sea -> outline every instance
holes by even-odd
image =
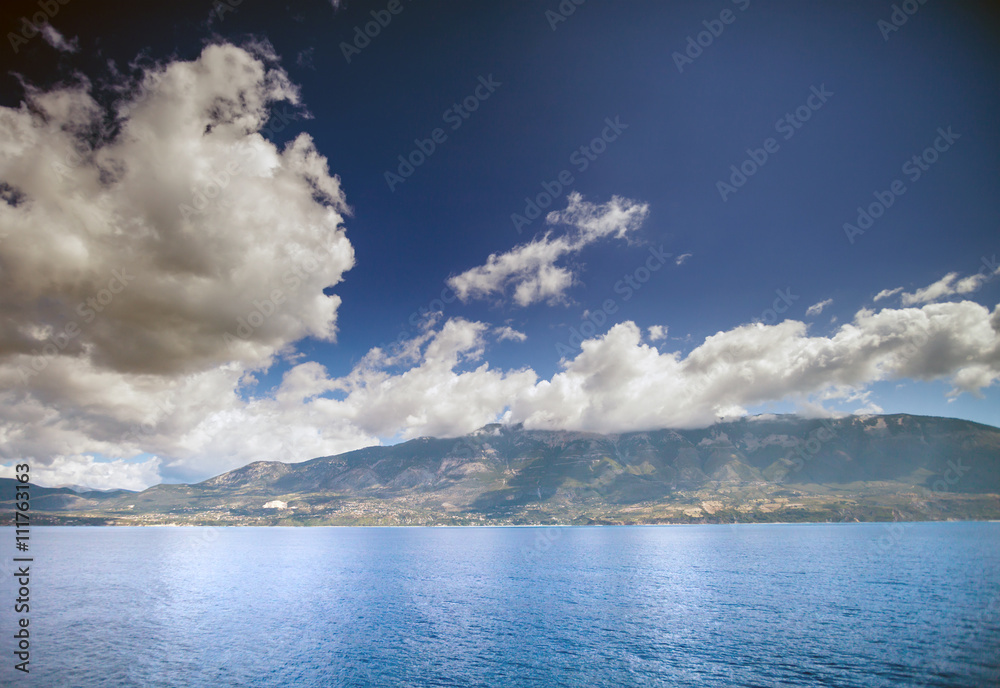
[[[30,612],[13,612],[18,588],[8,574],[2,588],[0,685],[54,688],[131,687],[532,686],[886,686],[1000,686],[1000,523],[760,524],[611,527],[248,528],[243,527],[31,527]],[[29,674],[15,670],[14,635],[21,616],[30,620]],[[11,569],[14,529],[4,528],[5,573]]]

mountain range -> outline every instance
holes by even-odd
[[[515,425],[490,424],[467,436],[447,439],[425,437],[390,446],[376,446],[297,463],[258,461],[196,484],[161,484],[138,493],[123,490],[78,492],[73,488],[32,488],[33,523],[147,525],[401,525],[702,523],[706,522],[1000,519],[1000,429],[964,420],[898,414],[812,419],[789,415],[751,417],[692,430],[660,430],[609,435],[582,432],[531,430]],[[12,479],[0,480],[4,523],[9,523],[14,491]]]

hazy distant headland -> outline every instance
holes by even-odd
[[[747,418],[695,430],[661,430],[608,435],[580,432],[527,430],[520,426],[488,425],[467,436],[452,439],[422,438],[391,446],[378,446],[292,464],[262,460],[193,485],[163,483],[143,491],[78,492],[67,488],[35,488],[32,503],[35,523],[128,525],[406,525],[622,524],[1000,519],[1000,429],[963,420],[905,415],[808,419],[790,415]],[[5,517],[15,490],[6,484],[2,492]]]

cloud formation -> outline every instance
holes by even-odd
[[[903,289],[902,287],[898,287],[893,289],[884,289],[879,292],[872,300],[876,302],[888,298],[902,291]]]
[[[46,23],[41,26],[41,34],[46,43],[61,52],[65,52],[74,53],[79,51],[79,41],[76,37],[70,41],[66,40],[61,33],[56,30],[51,24]]]
[[[833,299],[830,298],[812,305],[806,310],[806,316],[813,316],[821,314],[825,308],[833,303]]]
[[[664,427],[694,427],[745,414],[748,406],[785,399],[852,399],[869,384],[886,379],[951,380],[954,394],[978,391],[1000,380],[1000,307],[991,312],[976,302],[929,304],[920,309],[862,310],[830,337],[809,337],[805,323],[788,320],[775,325],[750,324],[711,336],[687,355],[661,351],[642,342],[639,328],[629,321],[614,326],[604,335],[582,343],[581,353],[548,381],[543,381],[512,402],[510,417],[532,427],[618,432]]]
[[[648,215],[649,205],[615,196],[605,204],[588,203],[578,192],[569,194],[567,209],[549,213],[545,220],[549,226],[567,225],[570,229],[556,236],[551,229],[527,244],[518,245],[508,252],[489,256],[486,263],[449,278],[447,282],[463,302],[496,296],[502,296],[511,290],[514,303],[522,307],[543,302],[554,304],[565,301],[565,292],[574,284],[576,276],[570,267],[557,264],[562,258],[577,253],[587,246],[607,237],[622,239],[639,227]]]
[[[666,339],[668,334],[668,326],[654,325],[648,328],[648,335],[649,341],[654,342]]]
[[[508,326],[494,328],[494,333],[496,334],[499,341],[509,340],[521,342],[526,341],[527,335]]]
[[[32,481],[45,486],[56,487],[70,486],[87,488],[95,490],[118,489],[140,491],[151,485],[160,482],[159,468],[160,460],[154,457],[138,462],[120,460],[108,461],[96,461],[92,456],[82,455],[56,457],[49,465],[33,465],[31,471]],[[0,466],[0,477],[14,478],[16,474],[13,468]]]
[[[83,450],[115,456],[145,451],[157,455],[162,475],[204,477],[259,459],[302,460],[378,443],[380,439],[462,435],[493,421],[523,422],[527,427],[619,432],[664,427],[696,427],[745,414],[748,406],[788,399],[814,410],[833,400],[869,404],[865,388],[877,381],[894,379],[951,380],[954,394],[978,391],[1000,380],[1000,308],[990,310],[966,300],[905,309],[862,310],[830,336],[809,336],[806,324],[789,320],[775,325],[748,324],[711,336],[685,356],[643,342],[639,327],[628,320],[581,344],[581,352],[549,379],[540,379],[532,369],[494,370],[485,359],[491,342],[504,337],[504,329],[462,319],[433,323],[393,356],[375,348],[346,375],[334,378],[316,361],[293,366],[274,393],[245,399],[238,393],[241,371],[226,367],[189,377],[172,389],[163,408],[157,409],[119,379],[117,389],[98,382],[88,387],[93,405],[84,408],[82,403],[21,406],[0,427],[12,455],[38,454],[45,450],[61,453],[58,466],[75,479],[60,482],[88,482],[73,458]],[[149,418],[128,440],[100,441],[110,427],[122,428],[141,411]],[[130,404],[119,403],[131,391]]]
[[[917,304],[934,302],[944,298],[958,294],[967,294],[977,291],[987,279],[993,276],[980,273],[960,279],[958,273],[952,272],[929,286],[919,289],[912,293],[903,293],[901,297],[902,305],[907,306]]]
[[[942,299],[958,295],[967,295],[978,291],[985,284],[1000,275],[1000,268],[995,255],[990,258],[983,256],[982,265],[977,273],[961,278],[958,272],[951,272],[935,282],[925,287],[918,289],[911,293],[903,292],[903,287],[882,290],[873,298],[875,302],[891,297],[901,292],[901,302],[903,306],[910,306],[919,304],[936,302]]]
[[[56,358],[84,358],[99,368],[126,374],[168,375],[195,372],[236,360],[248,365],[263,364],[275,351],[304,336],[333,340],[339,298],[323,296],[322,288],[337,284],[353,263],[353,251],[340,225],[346,206],[339,184],[305,133],[279,150],[259,133],[267,121],[269,104],[284,100],[297,103],[298,94],[280,69],[266,67],[264,59],[232,45],[208,46],[197,60],[147,70],[142,83],[143,101],[123,100],[126,111],[113,135],[102,131],[102,111],[85,83],[48,92],[30,90],[21,108],[0,110],[0,174],[5,192],[0,221],[10,235],[2,244],[0,362],[23,371],[18,381],[46,374],[45,364]],[[97,146],[87,143],[93,135],[101,137]]]

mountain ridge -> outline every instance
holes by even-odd
[[[157,485],[138,493],[84,493],[75,499],[65,494],[42,516],[56,522],[156,523],[292,525],[520,523],[642,523],[795,520],[878,520],[1000,517],[1000,429],[965,420],[905,414],[884,414],[813,420],[793,415],[747,417],[698,429],[669,429],[609,434],[554,430],[532,430],[493,423],[460,438],[421,437],[391,446],[375,446],[295,463],[259,460],[192,485]]]

